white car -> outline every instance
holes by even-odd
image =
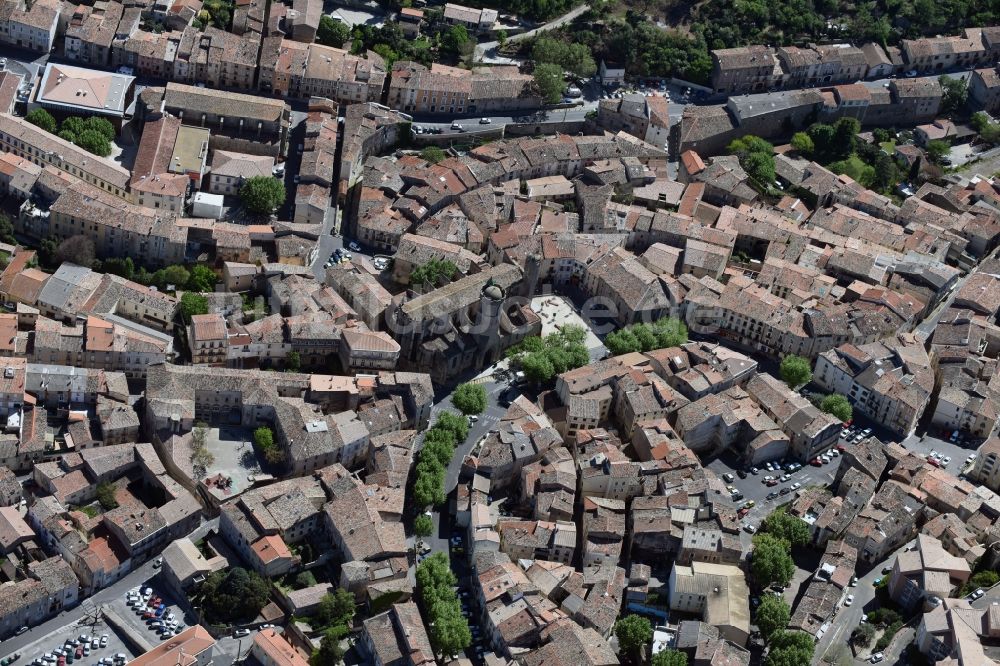
[[[796,482],[791,485],[791,488],[793,491],[798,489],[801,488],[802,484],[798,482]]]
[[[872,655],[870,659],[870,663],[878,663],[884,660],[884,655],[881,651]]]
[[[946,466],[951,463],[951,458],[950,456],[946,456],[941,459],[942,464]]]
[[[852,594],[847,596],[844,602],[844,606],[851,606],[854,600],[854,594],[853,596]]]
[[[361,248],[356,242],[352,241],[348,244],[348,249],[352,251],[359,252],[361,251]]]
[[[491,124],[492,122],[491,118],[485,117],[481,118],[480,117],[479,124]]]

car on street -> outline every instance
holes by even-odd
[[[770,492],[766,497],[767,500],[772,500],[777,498],[781,495],[777,492]]]
[[[745,531],[750,534],[754,534],[756,532],[756,528],[751,524],[749,523],[745,523],[743,527],[744,531]]]
[[[881,652],[871,655],[870,662],[874,664],[874,663],[878,663],[884,660],[884,654]]]
[[[794,491],[802,487],[802,484],[798,482],[794,483],[789,487]]]
[[[722,477],[726,483],[731,483],[735,480],[733,474],[729,473],[723,473]]]
[[[848,607],[852,605],[854,600],[854,594],[850,594],[845,598],[844,605]]]
[[[782,495],[786,495],[790,493],[791,492],[791,488],[789,487],[785,487],[780,490],[780,494]]]
[[[772,487],[778,485],[778,481],[779,480],[771,478],[773,479],[767,481],[766,484],[768,487]]]
[[[873,580],[872,584],[876,587],[880,585],[882,581],[882,577],[877,577],[877,578]]]
[[[153,562],[153,566],[154,568],[158,568],[162,567],[163,561],[162,557],[157,557]]]
[[[250,630],[243,628],[245,629],[240,629],[234,630],[233,635],[234,638],[240,638],[245,637],[250,635]]]
[[[479,124],[491,124],[492,122],[491,118],[485,117],[479,119]]]
[[[748,475],[747,472],[741,469],[737,471],[737,476],[742,479],[746,479]]]
[[[5,68],[7,64],[7,58],[0,58],[0,68]]]
[[[780,481],[781,483],[785,483],[791,479],[790,475],[786,474],[781,476]]]
[[[752,467],[750,470],[750,474],[754,475],[758,475],[760,470],[756,467]]]
[[[348,249],[355,252],[360,252],[361,248],[359,244],[353,241],[352,241],[348,243]]]
[[[454,130],[462,131],[463,129],[462,125],[456,121],[457,122],[452,122],[452,123],[450,127],[453,131]]]
[[[28,631],[29,627],[25,626],[21,626],[15,633],[15,635],[20,635]]]
[[[858,580],[857,576],[852,576],[849,586],[854,587],[858,584]]]
[[[755,501],[753,500],[748,500],[743,506],[743,508],[749,509],[754,507],[755,505]]]

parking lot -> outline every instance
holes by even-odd
[[[15,663],[19,666],[54,666],[74,663],[80,666],[93,666],[115,664],[121,665],[135,656],[128,644],[104,622],[96,618],[96,612],[95,615],[45,636],[19,651],[20,657]]]
[[[795,491],[814,486],[830,486],[836,476],[841,460],[839,452],[832,448],[829,462],[818,465],[804,464],[800,468],[790,472],[785,469],[778,471],[768,470],[765,465],[758,467],[757,475],[749,472],[734,453],[727,451],[718,457],[704,464],[743,496],[733,502],[737,506],[742,506],[749,502],[755,503],[741,520],[741,523],[748,523],[756,528],[764,518],[780,506],[789,502],[795,497]],[[767,485],[766,476],[776,477],[777,483]],[[744,545],[749,546],[750,541],[749,534],[744,532]],[[851,446],[846,441],[840,440],[840,445]],[[784,463],[794,462],[790,457]],[[746,478],[740,478],[741,470]],[[785,476],[789,477],[784,481],[779,480]]]
[[[196,618],[189,616],[174,597],[154,578],[137,588],[130,590],[128,594],[120,596],[109,604],[113,610],[127,622],[130,628],[142,634],[148,642],[153,644],[170,637],[154,627],[154,623],[159,622],[166,626],[174,624],[172,635],[197,622]],[[155,607],[149,605],[158,598],[164,609],[157,618]],[[127,596],[133,593],[141,593],[140,602],[130,604]],[[154,617],[145,617],[145,613],[151,613]]]
[[[916,455],[927,456],[937,453],[938,466],[956,475],[960,474],[967,470],[971,465],[970,455],[975,454],[982,443],[980,439],[971,440],[963,438],[956,442],[949,441],[950,437],[944,437],[942,433],[928,433],[923,436],[911,435],[902,442],[903,446]]]

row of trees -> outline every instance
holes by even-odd
[[[581,326],[565,325],[557,332],[551,333],[543,337],[534,336],[525,339],[508,350],[508,356],[514,365],[518,366],[529,380],[536,382],[545,382],[562,373],[586,365],[589,361],[589,354],[584,343],[586,332]]]
[[[416,466],[413,493],[415,503],[417,507],[439,506],[445,502],[445,470],[453,455],[456,444],[466,439],[468,435],[468,425],[464,417],[448,412],[442,412],[437,418],[436,423],[424,434],[424,445],[420,452]]]
[[[778,510],[769,515],[762,524],[759,533],[754,537],[753,544],[751,570],[757,583],[763,587],[776,583],[780,585],[787,585],[793,575],[795,567],[790,554],[791,548],[805,546],[810,540],[809,530],[804,522],[782,510]]]
[[[115,128],[107,119],[95,116],[84,118],[74,116],[68,117],[58,124],[54,117],[46,110],[42,108],[36,108],[25,115],[25,120],[52,134],[56,134],[61,138],[74,144],[93,154],[103,157],[108,156],[111,152],[111,144],[116,136]]]
[[[472,637],[467,620],[463,617],[457,593],[457,579],[450,567],[450,562],[444,553],[439,552],[433,554],[418,565],[416,572],[417,593],[428,622],[431,645],[436,654],[445,659],[458,654],[471,644]]]
[[[634,352],[647,352],[652,350],[678,346],[688,342],[688,329],[680,319],[665,317],[651,324],[639,323],[613,332],[606,336],[605,344],[613,355],[617,355]]]

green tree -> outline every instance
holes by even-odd
[[[286,195],[285,187],[281,180],[274,177],[264,176],[255,176],[246,180],[240,189],[239,195],[244,206],[253,213],[270,215],[278,207],[284,203]]]
[[[806,155],[812,154],[815,149],[815,144],[807,132],[796,132],[792,138],[790,144],[794,150],[801,154]]]
[[[544,34],[535,39],[531,55],[536,65],[548,63],[557,65],[562,69],[570,72],[582,78],[590,78],[597,70],[592,54],[585,44],[574,42],[569,42]]]
[[[160,290],[179,289],[183,289],[187,284],[190,277],[190,273],[184,266],[178,265],[172,265],[156,271],[153,276],[153,282]]]
[[[191,267],[186,285],[188,290],[201,293],[214,291],[217,280],[217,276],[215,272],[207,266],[201,264],[197,264]]]
[[[962,585],[960,592],[960,596],[965,596],[979,588],[988,589],[1000,581],[1000,574],[992,570],[984,570],[976,573],[971,576],[966,583]]]
[[[59,138],[74,144],[77,144],[77,135],[71,131],[64,128],[59,130],[58,134]]]
[[[687,666],[688,663],[687,654],[678,650],[670,649],[664,649],[653,655],[651,662],[651,666]]]
[[[445,500],[444,486],[445,474],[444,468],[435,458],[420,459],[415,468],[415,479],[413,489],[414,501],[417,507],[422,508],[430,506],[441,506]]]
[[[342,636],[340,632],[333,628],[326,630],[320,643],[320,647],[314,651],[310,658],[310,666],[336,666],[341,663],[344,655],[344,651],[340,645]]]
[[[469,54],[474,47],[475,43],[470,37],[465,27],[461,25],[454,25],[444,32],[441,38],[441,47],[444,52],[449,54],[456,58],[461,58]]]
[[[0,241],[9,244],[16,244],[17,242],[14,233],[14,227],[8,214],[0,211]]]
[[[350,626],[356,613],[357,606],[354,596],[346,590],[339,588],[335,592],[324,595],[317,606],[315,620],[320,627],[339,626]]]
[[[787,585],[794,572],[794,563],[789,553],[789,544],[785,541],[766,534],[760,534],[755,536],[751,570],[758,584],[764,586],[774,583]]]
[[[192,292],[185,292],[180,299],[179,309],[181,314],[185,320],[189,321],[193,315],[208,314],[208,302],[206,296]]]
[[[87,129],[76,136],[76,145],[85,150],[97,156],[105,157],[111,154],[111,143],[99,132],[92,129]]]
[[[953,78],[943,74],[939,79],[942,90],[941,110],[946,113],[957,111],[964,107],[968,99],[968,86],[967,81],[963,78]]]
[[[468,422],[462,416],[448,412],[443,412],[439,413],[434,424],[433,429],[443,429],[450,432],[453,435],[455,442],[463,442],[468,436],[469,429]]]
[[[834,416],[843,422],[851,420],[853,411],[851,404],[846,397],[838,393],[833,393],[824,397],[820,404],[820,409],[824,412]]]
[[[765,666],[800,666],[812,663],[815,642],[812,636],[800,631],[778,631],[771,638],[768,656],[765,662]]]
[[[60,132],[68,132],[76,137],[88,128],[83,117],[71,116],[64,119],[59,126]]]
[[[336,21],[329,15],[321,16],[316,36],[316,41],[323,45],[337,48],[341,48],[350,37],[350,31],[347,25],[341,21]]]
[[[837,120],[833,126],[834,134],[832,150],[834,159],[845,159],[854,152],[857,140],[857,135],[860,131],[860,123],[857,119],[850,117],[845,117]]]
[[[429,635],[432,647],[439,656],[448,657],[459,653],[471,644],[471,634],[467,622],[461,613],[461,607],[455,590],[457,580],[444,553],[439,552],[433,554],[418,565],[416,573],[417,590],[418,596],[430,625]]]
[[[98,133],[108,142],[113,142],[117,135],[114,127],[108,119],[96,116],[92,116],[83,121],[83,130],[92,130]],[[78,135],[83,132],[77,132]]]
[[[508,350],[508,357],[524,372],[526,377],[535,382],[543,382],[551,380],[554,376],[575,368],[585,365],[589,362],[589,354],[583,342],[586,333],[579,327],[567,325],[557,332],[551,333],[543,338],[534,337],[526,339]]]
[[[295,588],[300,589],[311,587],[317,584],[317,581],[312,572],[307,570],[300,573],[295,577]]]
[[[432,164],[438,163],[446,158],[446,154],[443,149],[437,146],[428,146],[423,148],[420,154],[422,159]]]
[[[57,124],[55,119],[48,111],[42,108],[36,108],[31,111],[25,116],[25,120],[47,132],[52,133],[56,133]]]
[[[256,617],[267,602],[269,595],[269,586],[266,580],[254,572],[238,567],[231,567],[225,570],[211,573],[203,584],[201,592],[203,600],[203,608],[212,622],[228,622],[240,620],[251,620]]]
[[[786,542],[793,546],[803,546],[809,543],[810,539],[809,529],[804,521],[789,514],[784,509],[778,509],[771,513],[764,521],[761,527],[761,531]]]
[[[852,633],[850,639],[851,643],[862,648],[870,646],[876,632],[875,627],[870,623],[865,622],[857,626],[857,627]]]
[[[950,151],[950,146],[945,140],[930,140],[926,147],[926,152],[930,160],[936,163],[940,164]]]
[[[789,387],[794,388],[807,384],[811,380],[812,374],[811,365],[808,359],[800,356],[789,354],[782,359],[779,369],[780,375],[782,379]]]
[[[276,445],[274,439],[272,430],[268,427],[264,426],[260,426],[254,430],[254,444],[258,447],[264,450],[274,447]]]
[[[286,355],[284,363],[286,371],[297,372],[301,369],[301,355],[298,351],[292,350]]]
[[[413,269],[409,276],[409,282],[413,285],[437,285],[442,278],[449,280],[453,279],[458,271],[457,266],[452,262],[447,260],[431,259],[429,261]]]
[[[452,403],[465,415],[480,414],[486,409],[487,399],[485,388],[480,384],[463,383],[458,385],[452,395]]]
[[[732,141],[728,148],[730,152],[738,156],[741,165],[751,179],[764,186],[769,186],[775,181],[775,165],[772,144],[754,135],[748,135]]]
[[[119,505],[116,499],[116,489],[114,485],[108,482],[101,482],[96,489],[96,497],[104,510],[109,511],[118,507]]]
[[[653,633],[650,621],[645,617],[634,614],[630,614],[623,617],[614,623],[614,633],[618,640],[620,649],[637,661],[641,659],[645,647],[651,643]]]
[[[766,642],[779,630],[784,630],[788,625],[791,613],[789,605],[780,597],[768,594],[763,596],[756,612],[755,622]]]
[[[498,43],[498,47],[502,50],[505,46],[507,42],[508,38],[508,34],[506,30],[501,29],[496,32],[496,39]]]
[[[563,80],[563,71],[561,67],[555,64],[549,63],[543,63],[535,66],[533,75],[535,84],[537,85],[543,100],[547,104],[556,104],[561,100],[566,86]]]
[[[431,535],[433,528],[433,523],[432,518],[425,513],[420,513],[414,520],[413,528],[416,535],[422,537],[426,537]]]

